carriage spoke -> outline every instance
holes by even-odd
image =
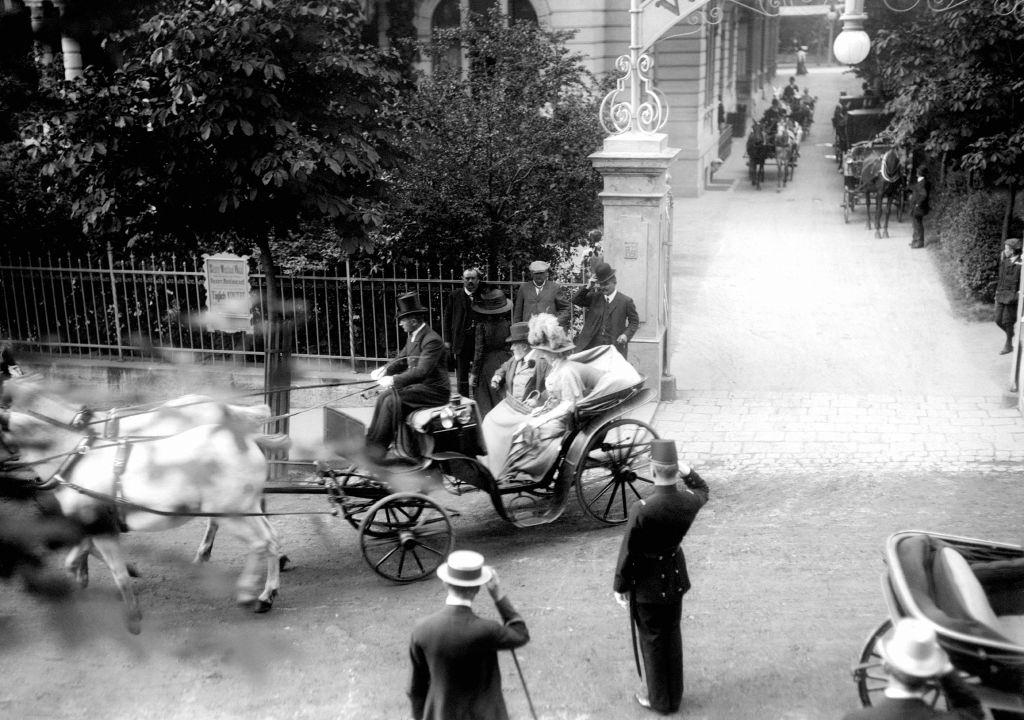
[[[417,546],[438,556],[439,557],[445,557],[444,553],[429,545],[421,542],[416,541]]]
[[[375,569],[379,568],[396,552],[401,549],[401,546],[396,544],[394,548],[384,555],[375,565]]]

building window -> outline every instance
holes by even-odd
[[[432,32],[456,28],[460,25],[461,13],[463,9],[467,10],[470,16],[487,14],[492,8],[497,8],[509,16],[510,20],[538,23],[537,15],[529,0],[441,0],[434,10],[431,25]],[[434,57],[434,69],[452,69],[462,67],[462,50],[457,47],[450,47]]]

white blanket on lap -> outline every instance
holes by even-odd
[[[604,345],[570,355],[569,360],[585,364],[598,369],[602,374],[600,379],[591,391],[578,402],[582,403],[635,386],[643,379],[637,370],[611,345]]]

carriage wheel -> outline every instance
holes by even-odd
[[[585,512],[600,521],[609,524],[618,524],[626,521],[631,504],[653,493],[654,486],[649,470],[651,441],[659,437],[651,426],[638,420],[620,418],[600,427],[589,440],[573,477],[579,502]]]
[[[881,653],[881,642],[890,636],[893,628],[893,622],[887,618],[869,636],[860,654],[858,663],[853,669],[853,676],[858,688],[858,694],[863,707],[867,707],[877,704],[888,684],[888,676],[883,667],[883,659]],[[937,683],[930,687],[922,698],[928,706],[943,711],[949,707],[944,693]]]
[[[397,582],[410,582],[422,579],[432,574],[446,558],[453,548],[454,536],[450,520],[444,509],[427,497],[416,493],[397,493],[379,500],[365,513],[359,529],[361,550],[365,560],[378,575]]]
[[[360,530],[367,511],[381,498],[391,493],[388,485],[368,475],[362,475],[355,473],[346,473],[337,489],[328,490],[333,501],[340,505],[345,519],[354,529]],[[372,535],[376,530],[372,527],[366,531]]]

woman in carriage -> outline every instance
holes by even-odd
[[[574,346],[554,315],[540,314],[530,319],[527,339],[532,350],[530,354],[549,364],[544,381],[545,401],[520,423],[512,435],[509,453],[497,478],[500,484],[539,482],[557,460],[564,437],[580,401],[640,382],[640,374],[611,346],[601,346],[570,356]]]

